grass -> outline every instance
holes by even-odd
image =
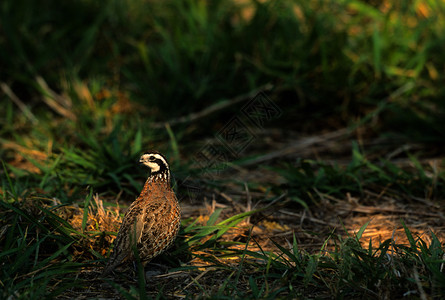
[[[130,299],[185,297],[190,298],[243,298],[253,299],[290,298],[444,298],[442,207],[445,184],[443,150],[445,109],[443,80],[445,3],[440,1],[196,1],[118,1],[67,3],[4,0],[0,6],[0,156],[3,166],[0,172],[0,297],[14,299],[100,297],[104,291],[115,297]],[[144,286],[141,273],[134,279],[124,272],[113,281],[100,279],[95,275],[106,260],[124,209],[140,191],[146,172],[134,167],[140,153],[152,148],[160,149],[169,159],[178,195],[185,209],[181,232],[174,248],[160,258],[171,270]],[[267,85],[267,96],[282,113],[278,119],[263,117],[263,124],[253,124],[242,109],[252,97],[242,96]],[[221,131],[234,117],[248,127],[253,141],[243,151],[228,154],[221,142]],[[380,216],[376,212],[392,216],[393,235],[369,236]],[[203,167],[197,165],[197,154],[207,145],[211,161]],[[221,108],[195,119],[192,115],[214,105]],[[329,137],[325,134],[346,129],[344,133]],[[360,226],[352,226],[360,216]]]
[[[433,173],[438,171],[427,166],[423,166],[415,157],[410,157],[412,167],[408,169],[398,166],[390,161],[383,159],[374,163],[368,160],[359,150],[356,144],[353,144],[352,151],[352,158],[347,166],[332,165],[320,162],[305,160],[301,160],[294,164],[287,165],[273,168],[286,179],[286,188],[293,200],[307,207],[307,203],[311,203],[317,197],[317,193],[323,193],[329,195],[342,197],[347,192],[363,196],[365,190],[374,190],[377,192],[387,189],[415,197],[419,197],[434,201],[439,201],[444,193],[444,171],[435,174]]]

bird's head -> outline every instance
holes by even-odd
[[[160,153],[156,151],[148,151],[143,154],[140,158],[139,163],[149,168],[151,172],[149,177],[157,177],[162,178],[165,180],[169,181],[170,177],[170,175],[169,166],[165,157]]]

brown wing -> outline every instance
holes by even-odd
[[[123,262],[132,256],[132,245],[135,245],[140,238],[140,235],[143,230],[144,225],[142,221],[143,221],[143,208],[140,204],[141,201],[134,201],[130,206],[128,210],[125,215],[114,244],[113,252],[105,268],[104,267],[103,275],[106,275],[112,271],[116,267]]]

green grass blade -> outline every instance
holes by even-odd
[[[36,265],[35,269],[39,269],[49,264],[52,260],[56,258],[68,249],[74,242],[75,241],[73,241],[62,247],[56,251],[51,255],[45,259],[41,261],[38,265]]]
[[[366,229],[369,224],[371,220],[370,220],[364,224],[357,233],[356,236],[357,240],[360,240],[362,236],[362,235]]]
[[[14,185],[13,185],[10,177],[9,176],[8,172],[6,168],[5,162],[2,159],[2,162],[4,173],[7,179],[9,186],[9,187],[14,198],[14,200],[17,200],[17,194],[15,190]]]
[[[138,128],[138,132],[137,130],[134,140],[133,145],[132,155],[140,155],[142,151],[142,132],[141,128]]]
[[[411,246],[411,249],[417,252],[417,244],[414,239],[410,231],[403,220],[401,220],[402,225],[404,229],[406,235]]]
[[[222,211],[222,208],[217,208],[219,209],[215,209],[215,210],[210,216],[206,224],[207,226],[211,226],[215,224],[218,218]],[[220,225],[222,224],[217,224]]]
[[[91,187],[89,193],[86,197],[84,201],[83,215],[82,222],[81,227],[82,225],[82,232],[85,232],[86,224],[88,216],[89,208],[90,203],[92,198],[93,193],[93,189]]]

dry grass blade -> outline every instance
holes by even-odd
[[[70,100],[65,96],[59,95],[51,89],[46,82],[41,76],[37,76],[36,81],[43,93],[43,99],[45,103],[57,113],[62,116],[74,121],[76,120],[76,115],[72,111],[72,104]]]

